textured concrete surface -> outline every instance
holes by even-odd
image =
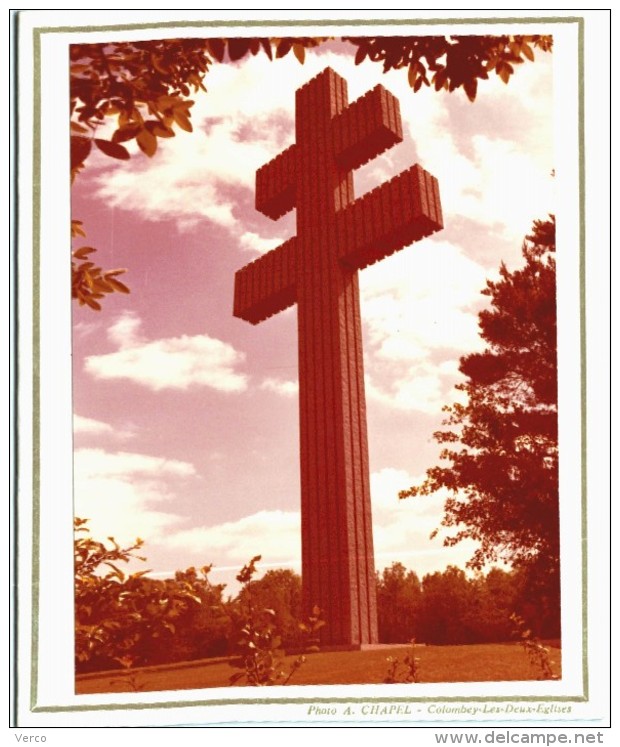
[[[355,201],[352,171],[403,139],[398,99],[379,85],[349,106],[346,81],[328,68],[296,92],[296,142],[258,170],[256,177],[256,209],[275,220],[295,207],[297,211],[297,235],[238,271],[235,278],[234,315],[255,324],[297,302],[298,310],[299,379],[303,594],[307,611],[318,604],[327,622],[321,641],[327,646],[355,646],[377,643],[377,619],[358,276],[358,271],[443,227],[437,180],[417,165]]]

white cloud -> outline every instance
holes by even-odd
[[[76,452],[83,457],[87,457],[87,462],[81,463],[82,475],[111,477],[130,476],[138,477],[147,475],[184,477],[193,476],[197,473],[191,463],[159,457],[129,452],[107,452],[101,449],[81,449]]]
[[[247,231],[240,236],[239,243],[241,248],[256,253],[263,254],[275,248],[285,241],[281,238],[264,238],[253,232]]]
[[[504,226],[504,235],[519,247],[523,238],[530,230],[533,219],[554,212],[552,160],[541,162],[513,142],[484,135],[477,135],[471,138],[480,177],[472,186],[476,190],[471,192],[462,191],[458,205],[458,212],[482,223],[498,223]]]
[[[373,513],[373,525],[376,568],[381,569],[395,562],[400,562],[417,572],[419,576],[444,569],[449,563],[462,567],[472,555],[475,547],[473,542],[465,541],[452,548],[443,548],[441,536],[430,540],[430,534],[440,526],[446,494],[444,490],[435,495],[399,500],[398,495],[399,491],[422,482],[424,477],[414,477],[404,470],[386,468],[371,474],[371,490]]]
[[[83,339],[88,337],[99,330],[101,326],[100,322],[86,322],[80,321],[74,323],[72,327],[72,336],[76,339]]]
[[[265,563],[289,563],[299,558],[301,550],[301,529],[299,512],[272,510],[264,510],[257,513],[232,521],[209,527],[198,527],[177,532],[166,537],[163,542],[168,548],[185,549],[190,552],[207,551],[210,557],[218,557],[218,565],[232,562],[243,564],[259,553]]]
[[[120,349],[129,348],[143,342],[143,338],[140,335],[141,321],[137,315],[129,312],[124,312],[109,328],[107,334],[109,340],[113,343],[117,344]]]
[[[288,397],[297,396],[299,389],[298,381],[291,381],[272,378],[265,378],[260,387],[262,390],[269,391]]]
[[[537,52],[535,64],[522,64],[506,86],[495,74],[480,84],[476,102],[470,105],[461,89],[452,93],[438,92],[424,87],[413,96],[403,70],[375,79],[387,87],[399,100],[406,141],[367,165],[363,182],[374,181],[375,185],[406,167],[403,163],[415,144],[419,162],[439,179],[445,224],[449,225],[454,218],[464,217],[495,229],[506,241],[515,242],[518,249],[534,218],[553,211],[553,180],[549,174],[554,166],[552,98],[551,94],[552,56]],[[378,66],[374,62],[366,61],[347,77],[358,89],[360,80],[370,87]],[[399,151],[403,155],[399,163],[395,156]]]
[[[177,526],[181,517],[152,506],[175,500],[175,489],[182,489],[188,479],[197,477],[193,464],[185,462],[129,452],[108,452],[101,449],[84,449],[76,449],[74,456],[74,515],[89,519],[89,527],[93,537],[102,538],[113,536],[121,544],[131,543],[139,536],[146,538],[150,544]]]
[[[180,229],[190,229],[209,219],[241,237],[241,246],[261,253],[275,244],[247,226],[239,215],[242,201],[252,202],[256,170],[294,141],[294,91],[328,65],[347,78],[351,102],[380,82],[399,98],[406,141],[371,161],[355,178],[364,191],[409,166],[416,147],[419,161],[439,179],[446,222],[464,216],[519,244],[534,218],[552,209],[552,180],[549,175],[553,165],[550,56],[540,53],[535,63],[522,65],[506,87],[495,75],[481,83],[476,104],[469,104],[461,90],[450,94],[424,88],[413,95],[403,69],[383,74],[382,66],[367,60],[355,67],[351,53],[308,55],[303,67],[289,57],[271,62],[263,55],[248,58],[238,65],[215,65],[207,75],[208,93],[196,96],[191,112],[194,133],[178,132],[174,138],[160,140],[157,155],[149,160],[137,151],[131,167],[97,157],[99,195],[114,206],[137,211],[150,220],[175,219]],[[493,135],[479,133],[491,130]]]
[[[244,361],[244,355],[229,344],[207,335],[184,336],[148,341],[139,336],[140,320],[133,315],[125,314],[108,331],[109,339],[120,348],[115,352],[87,357],[85,361],[85,370],[100,379],[126,379],[145,386],[155,391],[166,389],[186,389],[193,385],[207,386],[223,392],[238,392],[247,389],[247,377],[234,369]]]
[[[383,377],[381,385],[377,384],[372,378],[367,377],[366,389],[369,399],[395,409],[405,411],[416,411],[431,414],[437,414],[446,403],[446,387],[439,372],[434,368],[428,365],[413,365],[406,369],[406,374],[399,377],[392,375],[391,380],[387,377]]]
[[[98,436],[107,436],[123,440],[135,437],[135,431],[130,428],[118,428],[108,423],[74,414],[73,419],[73,429],[75,434]]]
[[[158,141],[158,152],[152,160],[143,157],[132,142],[128,147],[134,154],[131,171],[125,164],[114,164],[108,159],[96,159],[100,172],[96,179],[99,196],[115,207],[136,211],[151,220],[175,219],[180,229],[191,229],[206,219],[232,230],[239,230],[240,224],[235,214],[238,204],[239,190],[247,190],[247,198],[253,197],[256,170],[293,141],[294,90],[323,66],[316,58],[304,66],[291,65],[291,60],[270,62],[265,56],[249,58],[241,65],[217,65],[210,70],[207,78],[208,94],[196,95],[191,114],[194,132],[177,131],[174,138]],[[266,84],[275,75],[289,79],[285,85]],[[246,238],[256,250],[260,236]]]
[[[432,540],[428,536],[440,525],[445,494],[417,499],[398,500],[398,492],[423,479],[410,476],[405,470],[387,468],[371,475],[371,488],[375,555],[377,568],[381,569],[399,560],[420,574],[442,570],[450,563],[462,566],[472,554],[473,543],[465,542],[454,548],[445,549],[440,538]],[[263,510],[240,519],[212,526],[182,530],[159,537],[158,543],[169,549],[206,555],[215,563],[215,570],[222,571],[240,567],[258,553],[262,556],[260,565],[263,570],[274,565],[293,567],[299,570],[301,550],[301,521],[299,511]]]
[[[482,342],[479,336],[477,309],[472,307],[472,299],[484,300],[479,291],[484,288],[487,270],[464,255],[458,247],[443,241],[432,240],[419,243],[378,264],[366,269],[360,276],[366,343],[367,390],[369,398],[396,409],[437,413],[452,395],[452,390],[459,377],[457,368],[459,356],[482,348]]]

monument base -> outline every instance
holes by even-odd
[[[320,646],[320,653],[327,652],[336,652],[357,651],[362,650],[364,644],[334,644],[330,645]]]

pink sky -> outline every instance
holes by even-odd
[[[376,566],[380,570],[398,560],[419,574],[465,563],[472,550],[464,544],[448,550],[428,535],[441,521],[443,496],[398,502],[397,493],[420,479],[440,451],[431,436],[441,422],[441,406],[454,400],[459,356],[478,348],[477,314],[485,299],[479,292],[504,260],[510,268],[519,265],[521,242],[533,219],[552,211],[552,56],[537,53],[535,64],[523,64],[507,86],[495,77],[481,83],[475,105],[462,93],[410,92],[404,70],[383,74],[380,65],[368,62],[356,67],[349,47],[333,44],[328,51],[309,53],[303,67],[291,56],[271,63],[265,56],[213,67],[191,113],[195,132],[162,141],[153,160],[137,152],[128,163],[91,155],[73,190],[74,216],[83,221],[88,244],[98,247],[97,259],[104,268],[126,267],[130,296],[116,294],[104,300],[102,313],[74,306],[75,514],[90,518],[94,536],[127,542],[142,536],[149,567],[159,573],[213,562],[212,581],[230,583],[236,571],[255,554],[263,555],[262,569],[284,565],[300,569],[296,309],[290,309],[254,327],[232,316],[234,271],[295,233],[294,212],[274,223],[253,209],[255,170],[294,141],[294,90],[329,65],[348,81],[351,102],[380,82],[400,100],[405,141],[371,162],[354,175],[358,196],[417,162],[439,179],[446,229],[360,273]]]

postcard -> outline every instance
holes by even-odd
[[[439,740],[480,728],[496,742],[524,741],[532,728],[562,741],[602,741],[610,724],[608,397],[609,144],[607,11],[173,11],[17,11],[16,270],[18,461],[13,519],[15,582],[14,728],[44,730],[49,727],[399,726]]]

